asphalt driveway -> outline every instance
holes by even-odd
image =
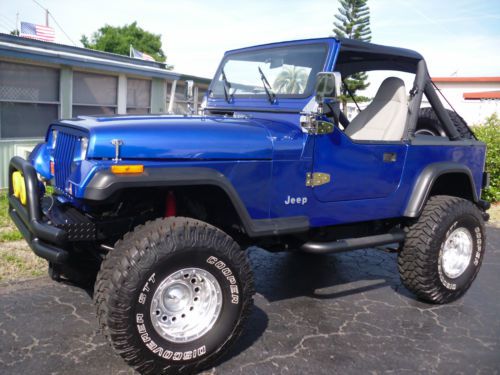
[[[489,226],[486,256],[479,277],[464,298],[452,304],[442,306],[430,305],[417,301],[400,283],[395,261],[396,255],[375,250],[361,250],[349,253],[325,256],[311,256],[284,253],[272,254],[253,248],[250,253],[256,280],[255,308],[243,337],[232,350],[210,374],[276,374],[389,373],[492,374],[500,372],[500,230]],[[46,278],[0,285],[0,374],[44,374],[133,374],[96,331],[97,324],[91,299],[84,291],[50,281]]]

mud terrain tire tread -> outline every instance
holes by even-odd
[[[245,321],[249,316],[253,303],[254,286],[251,268],[246,255],[232,238],[222,231],[204,222],[189,218],[177,217],[155,219],[139,226],[124,236],[107,255],[102,263],[95,286],[94,299],[100,328],[117,353],[121,355],[129,365],[142,374],[189,374],[207,368],[220,358],[237,338],[241,335]],[[241,312],[230,336],[216,350],[197,362],[175,366],[167,365],[160,360],[154,361],[144,359],[141,355],[141,349],[131,345],[128,339],[132,334],[124,322],[131,307],[121,303],[126,295],[134,293],[142,286],[126,282],[134,274],[148,272],[140,265],[145,263],[152,264],[162,256],[182,250],[183,246],[208,246],[218,250],[226,259],[230,260],[232,268],[240,283]],[[159,238],[168,238],[169,246],[155,246]],[[144,263],[144,258],[150,258]]]
[[[421,215],[415,223],[409,227],[404,245],[398,256],[398,267],[402,284],[420,299],[428,302],[441,304],[453,301],[461,297],[468,289],[477,275],[484,255],[485,234],[484,223],[479,209],[471,202],[461,198],[441,195],[429,197]],[[479,263],[475,268],[471,275],[461,287],[456,290],[450,290],[444,287],[440,279],[438,268],[439,253],[442,241],[448,229],[455,219],[464,215],[471,216],[476,220],[480,228],[482,245],[480,251]]]
[[[424,108],[420,108],[419,113],[417,125],[417,130],[420,128],[433,128],[436,132],[440,133],[445,134],[444,129],[441,123],[434,110],[430,107],[426,107]],[[473,134],[462,117],[455,112],[447,109],[449,115],[451,120],[462,139],[474,139]]]

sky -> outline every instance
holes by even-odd
[[[71,38],[79,47],[82,34],[89,35],[105,24],[119,26],[136,21],[142,28],[162,36],[163,47],[169,64],[173,64],[176,72],[211,78],[225,50],[278,41],[331,36],[334,18],[339,3],[334,0],[240,0],[225,1],[219,0],[202,1],[188,0],[79,0],[36,0],[48,9],[69,37],[65,36],[59,27],[50,18],[50,24],[56,29],[56,42],[72,45]],[[368,0],[371,17],[372,42],[417,50],[425,57],[432,76],[500,76],[500,0],[391,0]],[[17,12],[21,21],[44,24],[45,12],[32,0],[0,0],[0,32],[8,32],[14,28]]]

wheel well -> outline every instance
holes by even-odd
[[[167,216],[168,197],[171,192],[175,200],[175,216],[188,217],[206,222],[222,230],[231,236],[237,241],[246,237],[244,225],[229,196],[222,188],[212,185],[197,185],[193,186],[171,186],[128,188],[115,192],[105,205],[94,207],[93,213],[100,217],[116,223],[126,222],[126,225],[117,224],[112,237],[120,238],[134,227],[147,221],[162,217]]]
[[[176,196],[178,216],[185,216],[204,221],[217,227],[223,230],[234,237],[242,235],[245,231],[242,221],[231,200],[227,193],[218,186],[208,185],[201,185],[199,186],[176,187],[172,190]]]
[[[439,176],[434,182],[429,194],[429,196],[442,195],[446,195],[458,197],[466,199],[474,202],[474,194],[471,182],[469,177],[464,173],[446,173]]]

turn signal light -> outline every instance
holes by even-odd
[[[111,168],[111,172],[117,174],[133,174],[140,173],[144,172],[144,166],[142,165],[112,165]]]
[[[52,176],[55,176],[55,166],[54,161],[50,161],[50,172]]]

